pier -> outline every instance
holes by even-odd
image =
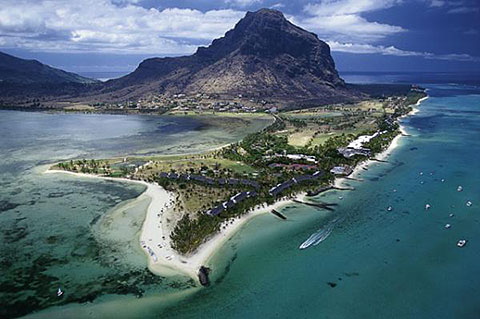
[[[369,160],[378,162],[383,163],[390,163],[387,161],[374,158],[372,158]]]
[[[315,196],[319,194],[329,190],[334,189],[334,186],[330,185],[322,187],[321,187],[316,190],[312,191],[308,191],[306,195],[306,196],[311,197]]]
[[[333,186],[332,189],[344,191],[350,190],[349,191],[355,190],[355,188],[350,186],[351,187],[341,187]],[[364,181],[362,180],[357,180],[360,181]]]
[[[303,204],[308,206],[312,206],[318,208],[327,210],[332,211],[334,211],[334,209],[330,207],[339,205],[335,203],[319,203],[307,202],[296,199],[292,200],[297,203]]]
[[[271,213],[283,220],[285,220],[288,218],[276,210],[274,208],[273,210],[272,208]]]

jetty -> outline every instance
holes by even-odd
[[[378,162],[383,163],[389,163],[389,162],[385,160],[375,159],[377,158],[372,158],[369,160]]]
[[[331,211],[334,211],[334,209],[330,207],[332,206],[336,206],[339,204],[333,203],[319,203],[307,202],[296,199],[292,200],[297,203],[303,204],[305,205],[314,207]]]
[[[345,187],[341,187],[333,186],[332,189],[344,191],[351,190],[349,191],[355,190],[355,188],[351,186]],[[364,180],[360,180],[358,181],[362,181]]]
[[[329,186],[324,186],[312,191],[308,191],[306,195],[306,196],[311,197],[315,196],[319,194],[329,190],[334,189],[334,186],[332,185],[327,185]]]
[[[274,208],[273,210],[272,208],[271,213],[283,220],[285,220],[288,218],[276,210]]]

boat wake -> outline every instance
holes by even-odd
[[[338,218],[331,221],[324,227],[320,229],[316,232],[314,233],[306,240],[299,246],[299,249],[305,249],[311,246],[315,246],[319,244],[325,240],[330,235],[338,221],[339,221],[339,218]]]

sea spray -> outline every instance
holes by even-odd
[[[299,246],[299,249],[305,249],[313,245],[314,246],[318,245],[326,239],[327,239],[333,230],[335,226],[339,221],[343,220],[344,219],[339,217],[329,222],[323,227],[318,230],[314,233],[306,240]]]

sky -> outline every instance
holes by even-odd
[[[207,45],[233,27],[247,12],[265,8],[272,8],[282,11],[291,22],[313,32],[330,45],[337,67],[341,71],[480,71],[480,0],[255,0],[39,0],[0,0],[0,50],[24,58],[33,58],[53,66],[80,73],[93,72],[130,72],[146,57],[187,55],[194,53],[197,47]]]

